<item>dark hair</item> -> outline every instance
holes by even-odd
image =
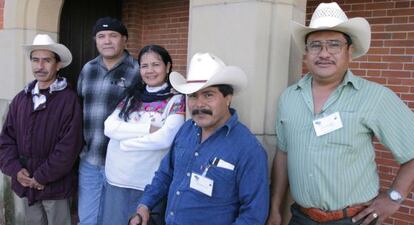
[[[59,55],[57,53],[53,52],[56,60],[58,62],[62,61],[61,60],[61,59]]]
[[[161,58],[165,65],[169,65],[167,64],[170,63],[170,68],[168,72],[167,70],[167,78],[168,80],[168,76],[172,70],[172,63],[173,65],[172,59],[170,55],[167,50],[163,47],[158,45],[147,45],[141,49],[138,55],[138,62],[141,66],[141,59],[144,54],[151,52],[157,53]]]
[[[211,87],[217,87],[220,92],[221,92],[224,97],[226,97],[228,95],[233,95],[234,90],[232,86],[230,85],[225,84],[222,84],[218,85],[214,85]]]
[[[131,84],[124,92],[124,104],[118,116],[128,122],[130,113],[135,109],[140,107],[141,103],[141,96],[144,91],[146,86],[142,79],[140,73],[139,76],[135,77]],[[147,45],[141,49],[138,55],[138,62],[141,66],[141,60],[142,56],[146,53],[153,52],[159,55],[166,66],[170,63],[170,68],[168,72],[167,70],[166,81],[170,87],[171,85],[168,78],[171,72],[172,68],[172,60],[170,55],[166,49],[161,46],[157,45]]]
[[[317,30],[319,31],[314,31],[307,34],[306,33],[305,40],[305,44],[307,44],[307,40],[310,35],[318,32],[325,31],[332,31],[337,32],[342,34],[346,40],[348,46],[350,46],[352,44],[352,40],[350,36],[347,34],[343,32],[331,30]]]

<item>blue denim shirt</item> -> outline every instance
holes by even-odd
[[[232,115],[225,125],[218,129],[202,143],[200,144],[201,128],[196,125],[193,120],[188,120],[182,127],[176,136],[170,151],[161,162],[160,166],[153,179],[151,184],[146,187],[145,192],[140,202],[151,209],[162,198],[168,194],[168,200],[166,212],[166,225],[228,225],[233,224],[256,225],[263,225],[267,219],[269,200],[269,193],[267,159],[266,152],[258,141],[248,128],[239,122],[235,110],[231,109]],[[211,165],[207,172],[206,177],[214,181],[213,189],[211,197],[194,189],[190,188],[191,173],[202,174],[207,165]],[[233,170],[212,165],[215,157],[235,166]]]

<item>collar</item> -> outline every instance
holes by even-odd
[[[349,85],[347,84],[352,85],[353,88],[357,90],[361,89],[362,86],[361,79],[353,74],[351,70],[348,69],[346,73],[343,81],[341,85],[344,86]]]
[[[169,86],[167,85],[169,84],[165,83],[160,86],[154,87],[148,87],[150,86],[146,85],[146,91],[150,93],[152,93],[160,91],[165,89]]]
[[[225,128],[226,126],[228,130],[226,136],[230,133],[231,129],[235,127],[238,123],[238,115],[235,109],[231,108],[229,109],[230,111],[231,116],[228,120],[224,125]]]
[[[361,80],[353,74],[351,70],[348,69],[341,84],[338,87],[346,86],[349,85],[353,87],[354,89],[359,90],[361,87]],[[302,79],[300,79],[296,85],[295,90],[299,89],[303,89],[307,86],[310,86],[312,81],[312,75],[311,73],[307,73]]]
[[[68,85],[65,77],[58,77],[49,87],[49,93],[51,93],[64,90],[67,86]],[[33,95],[41,95],[39,89],[37,80],[35,80],[25,86],[24,90],[26,94],[30,93]]]

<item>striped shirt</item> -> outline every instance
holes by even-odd
[[[354,204],[366,202],[374,198],[379,193],[379,178],[376,171],[375,154],[372,139],[374,135],[387,147],[391,150],[396,160],[401,164],[414,158],[414,113],[388,88],[353,75],[351,71],[348,71],[343,81],[330,96],[319,114],[315,115],[311,88],[312,77],[309,73],[297,83],[286,89],[280,98],[278,108],[276,123],[277,143],[280,150],[287,152],[289,181],[292,194],[295,201],[303,207],[314,207],[326,210],[334,210],[341,209]],[[344,127],[320,136],[316,135],[313,125],[313,120],[325,117],[338,111]]]
[[[81,158],[87,160],[90,164],[100,166],[104,165],[107,146],[109,140],[104,134],[104,121],[114,110],[119,102],[123,97],[122,95],[126,87],[130,85],[134,77],[138,76],[139,72],[138,62],[126,51],[119,63],[109,70],[105,66],[101,55],[90,61],[84,66],[79,76],[77,86],[77,91],[83,102],[83,108],[84,134],[85,144],[81,154]]]

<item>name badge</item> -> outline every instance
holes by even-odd
[[[191,188],[198,191],[211,197],[212,195],[213,188],[214,182],[213,180],[198,174],[194,173],[192,173],[191,176],[190,184],[190,188]]]
[[[313,121],[313,126],[317,136],[321,136],[329,133],[339,129],[343,127],[343,126],[339,112],[335,112],[327,116]]]

